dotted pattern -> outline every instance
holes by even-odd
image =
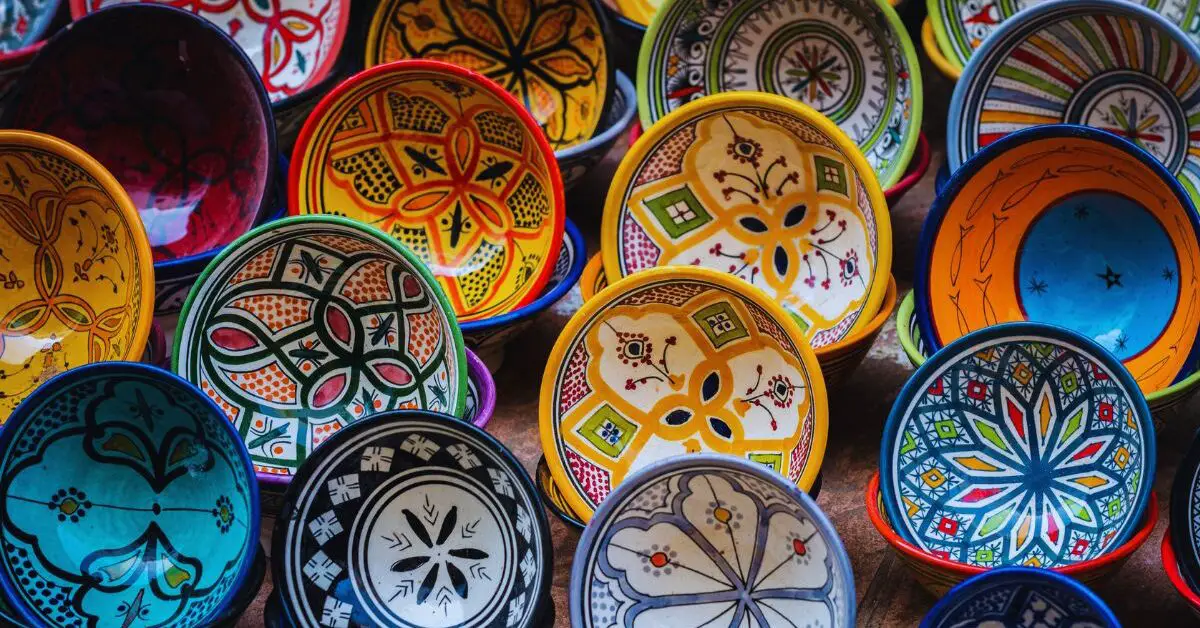
[[[382,260],[373,260],[365,263],[354,270],[347,278],[339,294],[359,305],[393,300],[393,295],[388,279],[388,275],[391,264]]]
[[[622,264],[639,268],[654,267],[658,265],[658,261],[662,254],[662,251],[645,232],[641,225],[627,213],[622,220],[622,241],[624,257],[633,261],[633,265],[623,260]]]
[[[309,299],[287,295],[256,295],[235,300],[229,305],[234,308],[243,310],[260,321],[275,334],[283,330],[311,319],[313,301]]]
[[[409,329],[409,341],[406,350],[423,369],[435,355],[440,337],[440,333],[438,316],[433,311],[415,314],[409,314],[407,318]]]
[[[514,217],[514,225],[520,229],[535,229],[545,221],[545,217],[549,214],[551,204],[543,187],[532,174],[526,173],[517,188],[506,202]]]
[[[331,167],[338,172],[353,177],[352,185],[357,193],[364,199],[383,206],[401,189],[401,182],[388,162],[380,148],[372,147],[358,153],[332,160]]]
[[[519,122],[512,117],[495,111],[484,111],[476,116],[475,121],[480,132],[480,136],[484,142],[505,148],[518,153],[522,151],[524,144],[524,136]]]
[[[360,239],[336,235],[321,234],[311,236],[312,241],[322,246],[347,255],[376,250],[373,245]]]
[[[270,275],[273,266],[278,253],[278,248],[271,248],[263,251],[253,257],[229,282],[234,285],[255,279],[265,278]]]
[[[231,382],[246,393],[270,402],[285,404],[295,403],[297,395],[297,384],[281,369],[277,363],[271,363],[257,370],[246,372],[227,372],[227,376]]]
[[[230,420],[235,422],[241,413],[241,409],[231,404],[226,400],[216,391],[213,388],[208,380],[201,381],[200,387],[203,392],[220,407],[223,412]]]
[[[566,448],[565,455],[567,464],[575,481],[579,483],[584,493],[595,503],[601,503],[611,491],[610,477],[608,472],[587,460],[572,450]]]
[[[366,124],[365,120],[360,111],[354,110],[346,114],[343,118],[337,129],[338,133],[364,128]]]
[[[795,345],[782,328],[764,311],[759,307],[755,305],[747,303],[748,309],[756,327],[764,334],[770,337],[780,344],[788,353],[798,353]]]
[[[392,230],[392,236],[394,237],[415,254],[422,259],[429,259],[430,255],[429,238],[428,234],[424,229],[404,227],[400,225],[395,225]]]
[[[425,132],[441,135],[450,119],[449,115],[444,112],[436,103],[422,96],[410,96],[393,91],[387,93],[387,101],[392,124],[394,130]]]
[[[459,281],[459,286],[463,298],[469,307],[474,308],[484,301],[488,296],[492,283],[498,279],[505,268],[507,257],[506,251],[503,247],[484,241],[464,266],[468,267],[479,266],[477,270],[460,276]]]
[[[35,446],[43,442],[73,418],[70,408],[79,407],[83,404],[85,399],[94,396],[97,391],[94,383],[89,381],[73,387],[58,397],[63,401],[58,403],[45,405],[36,413],[26,429],[29,437],[15,441],[17,456],[26,454],[33,450]]]
[[[802,430],[802,437],[800,442],[792,451],[790,455],[789,474],[788,473],[789,480],[795,483],[799,481],[804,467],[804,462],[808,459],[811,446],[812,436],[813,430],[806,424]],[[812,420],[806,416],[805,423],[809,423]]]
[[[82,619],[70,608],[70,601],[75,594],[75,587],[61,587],[43,578],[29,559],[30,550],[23,546],[17,547],[5,542],[5,552],[9,557],[10,570],[13,576],[18,579],[24,591],[32,591],[31,599],[26,598],[26,602],[31,602],[42,617],[53,619],[58,626],[81,627],[85,625]]]
[[[698,295],[711,290],[710,287],[697,283],[690,283],[682,285],[659,284],[645,290],[629,296],[617,305],[641,305],[649,303],[663,303],[676,307],[680,307]]]
[[[559,411],[561,415],[577,404],[591,392],[591,387],[587,380],[586,373],[590,358],[583,343],[577,345],[567,362],[566,374],[563,380],[562,390],[559,402]]]
[[[38,152],[33,154],[34,159],[41,168],[47,171],[55,178],[59,179],[66,189],[81,181],[93,186],[99,187],[99,183],[84,170],[76,165],[56,155],[47,154]]]
[[[681,172],[684,155],[689,147],[696,142],[696,134],[695,125],[690,125],[677,131],[665,140],[659,148],[651,153],[653,160],[643,165],[641,171],[635,180],[635,187]]]
[[[754,115],[767,121],[784,127],[806,142],[822,146],[835,151],[841,152],[826,135],[817,131],[813,127],[794,117],[777,111],[767,110],[757,110]]]

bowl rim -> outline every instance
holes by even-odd
[[[470,424],[484,430],[493,417],[497,398],[495,382],[491,373],[484,362],[470,349],[465,350],[468,369],[468,378],[475,382],[479,398],[475,418]]]
[[[1160,542],[1160,556],[1162,565],[1168,579],[1177,592],[1195,612],[1200,612],[1200,595],[1191,589],[1183,577],[1181,571],[1181,567],[1177,561],[1177,557],[1172,544],[1172,527],[1169,523]]]
[[[928,611],[920,624],[921,628],[934,628],[938,626],[935,622],[940,620],[939,616],[950,611],[952,607],[967,601],[977,588],[994,580],[1042,580],[1044,584],[1052,584],[1065,589],[1084,599],[1109,628],[1115,628],[1122,626],[1109,607],[1100,597],[1084,584],[1061,573],[1045,569],[1021,566],[1007,566],[995,568],[973,576],[955,585]]]
[[[930,144],[923,129],[918,135],[915,151],[907,167],[898,181],[891,186],[884,189],[885,198],[889,204],[889,212],[892,204],[898,202],[900,198],[916,185],[926,174],[930,166],[932,153]]]
[[[827,359],[854,349],[866,342],[873,342],[875,337],[894,311],[898,300],[898,290],[894,275],[889,275],[889,279],[883,302],[877,313],[870,318],[866,326],[853,332],[837,342],[818,348],[814,350],[819,360],[823,358]]]
[[[633,82],[622,70],[615,69],[613,73],[616,91],[620,93],[620,98],[610,98],[610,112],[615,110],[618,102],[623,102],[625,108],[610,125],[584,142],[555,151],[555,158],[560,161],[575,158],[583,154],[615,141],[620,134],[624,132],[634,118],[637,112],[637,95]],[[599,128],[603,127],[603,117]]]
[[[928,14],[923,21],[920,35],[924,52],[930,61],[941,74],[953,83],[958,81],[962,73],[962,69],[956,66],[941,52],[939,43],[936,38],[935,28]]]
[[[206,407],[220,430],[224,430],[231,441],[235,455],[241,460],[246,477],[250,513],[243,560],[232,585],[226,592],[219,605],[213,607],[203,619],[207,621],[218,617],[221,611],[231,603],[249,575],[260,540],[261,507],[255,472],[241,436],[217,404],[191,383],[170,371],[144,363],[127,361],[114,361],[85,364],[60,373],[32,392],[13,412],[6,423],[6,427],[14,421],[25,420],[36,404],[42,403],[47,397],[81,378],[93,375],[93,371],[112,371],[129,375],[137,375],[179,388],[181,394],[191,394],[202,406]],[[31,609],[14,583],[10,581],[7,568],[0,568],[0,587],[18,615],[39,626],[43,618]],[[7,452],[12,445],[14,429],[0,429],[0,452]]]
[[[596,292],[587,287],[589,284],[594,286],[599,281],[603,279],[607,288],[607,279],[603,265],[602,253],[598,251],[590,256],[584,266],[580,277],[581,297],[585,301],[595,296]]]
[[[644,36],[648,25],[642,24],[630,18],[622,13],[614,4],[609,4],[614,0],[601,0],[600,4],[603,9],[609,13],[609,18],[618,23],[622,26],[635,32],[639,36]]]
[[[1191,590],[1200,580],[1200,558],[1193,547],[1191,525],[1190,521],[1200,513],[1200,505],[1193,505],[1193,496],[1195,491],[1200,490],[1200,432],[1194,432],[1190,443],[1173,476],[1171,492],[1168,505],[1168,526],[1170,530],[1172,549],[1180,574]],[[1178,553],[1174,551],[1174,545],[1180,545],[1181,549]]]

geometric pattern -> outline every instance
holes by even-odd
[[[1088,628],[1119,625],[1112,613],[1098,597],[1083,585],[1067,577],[1044,571],[1014,568],[975,576],[950,592],[926,618],[927,628],[947,628],[967,626],[1006,626],[1029,628],[1054,626]]]
[[[0,24],[0,53],[12,53],[31,45],[40,40],[56,14],[59,5],[57,1],[47,0],[36,0],[31,2],[16,2],[6,5],[2,24]]]
[[[1139,392],[1112,359],[1081,338],[1047,333],[1048,327],[1026,325],[981,332],[921,370],[896,403],[885,438],[881,462],[884,503],[899,535],[926,551],[957,562],[988,567],[1022,565],[1051,568],[1089,560],[1126,541],[1138,524],[1154,479],[1154,435]]]

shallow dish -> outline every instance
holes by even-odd
[[[322,100],[306,122],[296,146],[290,172],[289,210],[291,214],[341,214],[379,227],[414,251],[432,269],[462,322],[505,314],[534,301],[548,281],[561,246],[565,218],[562,183],[551,148],[528,112],[501,87],[478,74],[443,62],[408,60],[373,67],[347,79]]]
[[[457,415],[463,413],[468,368],[460,333],[444,296],[424,265],[404,247],[380,231],[343,218],[310,216],[284,219],[255,229],[237,240],[213,260],[184,304],[175,338],[173,369],[214,399],[241,433],[262,483],[286,484],[313,449],[351,422],[382,411],[416,407]]]
[[[595,135],[590,139],[580,144],[563,149],[556,150],[555,154],[564,183],[564,188],[568,191],[579,183],[590,170],[596,166],[610,151],[620,136],[632,123],[636,114],[636,93],[633,82],[622,72],[617,71],[615,75],[616,88],[613,93],[612,102]]]
[[[813,109],[781,96],[740,92],[714,95],[681,107],[647,130],[621,161],[606,200],[601,233],[603,263],[610,282],[652,267],[675,264],[699,265],[735,275],[762,289],[796,316],[814,348],[832,344],[867,326],[884,300],[892,259],[892,233],[886,201],[871,170],[846,134]]]
[[[662,458],[706,450],[734,454],[768,466],[805,490],[812,486],[824,455],[828,425],[826,391],[817,361],[795,321],[765,294],[729,275],[696,267],[668,267],[645,271],[616,283],[586,303],[569,321],[554,346],[542,380],[539,417],[542,445],[553,479],[573,511],[588,522],[597,505],[635,470]]]
[[[1145,393],[1165,388],[1195,371],[1200,309],[1192,305],[1199,299],[1200,221],[1186,192],[1155,159],[1119,137],[1087,127],[1053,125],[1024,130],[997,141],[955,172],[930,209],[922,230],[913,287],[922,339],[934,350],[970,331],[999,322],[1030,320],[1070,327],[1102,345],[1123,361]]]
[[[1005,567],[975,576],[956,586],[929,611],[921,622],[921,628],[947,628],[968,625],[978,625],[999,628],[1029,626],[1031,621],[1048,621],[1055,625],[1117,628],[1121,625],[1106,604],[1094,593],[1076,580],[1049,570],[1024,567]]]
[[[259,534],[258,487],[244,447],[219,408],[188,383],[166,371],[134,362],[85,365],[59,376],[27,398],[0,432],[0,495],[5,513],[3,556],[0,581],[8,601],[24,620],[37,625],[201,625],[219,615],[236,595],[253,562]],[[56,591],[71,591],[65,600],[50,594]]]
[[[901,537],[935,556],[973,565],[1055,567],[1092,559],[1122,544],[1135,533],[1154,484],[1155,434],[1149,411],[1131,376],[1111,354],[1089,339],[1066,329],[1035,323],[1007,323],[974,332],[945,347],[919,368],[901,391],[885,424],[880,451],[881,494],[887,514]]]
[[[1173,534],[1171,542],[1175,549],[1180,572],[1193,591],[1198,589],[1200,584],[1200,433],[1193,435],[1193,440],[1184,457],[1177,468],[1172,485],[1169,508],[1169,521]]]
[[[496,401],[496,390],[494,380],[486,364],[471,351],[467,349],[466,356],[468,367],[468,378],[463,410],[462,419],[482,429],[486,427],[493,417]]]
[[[3,3],[3,25],[0,25],[0,54],[11,54],[30,48],[39,42],[48,32],[60,5],[60,0],[37,0],[30,2],[8,0]]]
[[[713,2],[705,0],[665,0],[648,28],[639,56],[637,82],[639,117],[646,128],[684,104],[708,95],[731,91],[756,91],[783,95],[809,105],[840,126],[863,153],[884,188],[899,182],[915,150],[921,127],[923,93],[918,58],[907,31],[894,9],[883,0],[837,0],[829,2],[779,2],[775,0],[742,0],[738,2]]]
[[[1160,549],[1160,554],[1164,570],[1170,582],[1177,592],[1185,601],[1194,615],[1200,618],[1200,597],[1185,580],[1180,566],[1177,562],[1177,558],[1171,543],[1172,529],[1169,525],[1161,540]]]
[[[634,474],[605,500],[580,538],[571,570],[569,593],[572,627],[585,628],[618,625],[726,624],[741,625],[748,615],[759,625],[807,625],[845,628],[855,626],[854,580],[848,555],[833,526],[811,498],[776,472],[750,461],[718,454],[697,454],[659,462]]]
[[[421,411],[403,411],[347,426],[314,454],[288,490],[284,511],[275,522],[272,557],[273,581],[288,615],[301,626],[432,625],[483,625],[534,626],[550,600],[553,550],[546,518],[530,478],[508,449],[479,429],[454,418]]]
[[[92,362],[141,359],[151,330],[154,292],[151,250],[136,210],[120,184],[101,164],[74,146],[46,135],[17,131],[0,131],[0,188],[6,197],[0,220],[0,285],[3,289],[0,322],[5,331],[0,340],[0,425],[26,396],[57,373]]]

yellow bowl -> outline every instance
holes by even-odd
[[[962,73],[962,68],[958,67],[943,54],[937,43],[932,21],[927,17],[924,21],[921,28],[921,36],[922,46],[927,56],[934,66],[947,78],[954,82],[958,80]]]
[[[584,268],[580,280],[580,288],[583,301],[587,301],[608,286],[608,282],[607,277],[604,271],[602,255],[598,252],[591,257]]]
[[[0,187],[7,198],[0,208],[0,314],[0,423],[4,422],[19,403],[37,387],[56,374],[84,364],[116,360],[136,361],[142,357],[152,327],[154,288],[151,248],[138,213],[124,189],[100,163],[74,146],[50,136],[30,132],[0,131]]]

